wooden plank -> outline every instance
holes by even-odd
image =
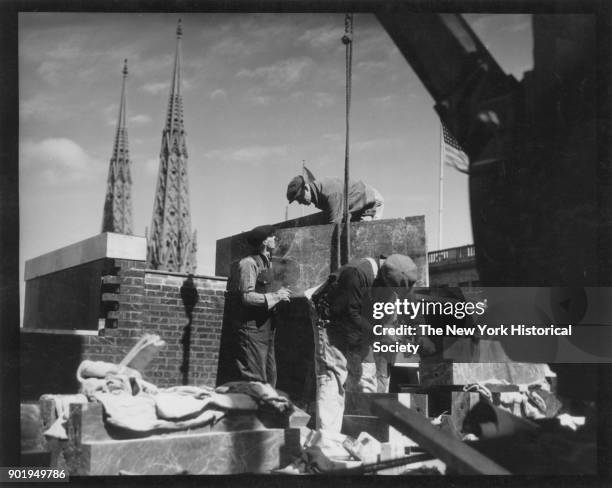
[[[357,438],[361,432],[366,432],[376,439],[380,442],[389,442],[390,429],[388,424],[380,419],[376,416],[368,415],[344,415],[342,424],[341,433],[352,437]]]
[[[458,474],[486,474],[493,475],[510,474],[510,472],[458,439],[454,439],[434,427],[429,420],[394,400],[379,400],[374,402],[373,409],[376,414],[398,430],[412,439],[428,452],[442,461],[454,472]]]

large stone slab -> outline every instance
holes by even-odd
[[[422,362],[419,369],[420,373],[420,381],[423,386],[448,385],[465,385],[479,382],[484,383],[490,380],[504,380],[512,384],[526,384],[545,379],[549,368],[545,364],[531,363],[514,363],[510,362],[490,363],[460,363],[447,361],[436,363]]]
[[[300,292],[323,282],[327,279],[337,259],[337,254],[334,245],[334,224],[310,225],[319,221],[313,217],[305,220],[298,219],[277,224],[278,245],[273,258],[276,275],[275,287],[289,286],[295,294],[290,303],[281,303],[276,310],[276,354],[278,375],[277,388],[288,393],[293,400],[306,404],[314,399],[314,383],[312,318],[306,299],[299,296]],[[367,257],[377,257],[382,254],[402,253],[411,256],[418,268],[420,286],[427,285],[427,254],[424,216],[403,218],[351,223],[351,254],[352,258]],[[246,232],[217,241],[216,275],[227,276],[232,262],[252,252],[246,242]],[[222,346],[231,343],[232,330],[224,323],[221,340]],[[220,355],[220,363],[226,360]]]
[[[278,245],[273,257],[281,267],[290,270],[289,277],[278,275],[279,285],[288,278],[294,292],[300,292],[324,281],[337,264],[337,251],[335,247],[335,228],[334,224],[312,225],[293,227],[290,221],[277,224]],[[427,286],[427,253],[424,215],[399,219],[387,219],[365,222],[351,222],[351,258],[374,257],[396,253],[406,254],[414,260],[418,268],[419,279],[418,285]],[[247,232],[217,240],[216,267],[215,275],[228,277],[231,263],[253,252],[246,241]]]
[[[61,248],[31,259],[25,262],[25,271],[24,276],[26,281],[45,275],[86,263],[101,259],[108,258],[136,260],[146,261],[146,238],[114,233],[103,233],[84,240]]]
[[[66,462],[71,476],[80,475],[113,475],[126,474],[149,475],[192,474],[205,475],[220,474],[265,473],[289,464],[295,456],[299,455],[300,447],[299,429],[266,429],[262,430],[157,436],[141,439],[114,441],[95,441],[83,444],[65,452]]]
[[[25,299],[23,329],[34,329],[58,331],[75,330],[97,331],[100,319],[105,318],[107,309],[101,304],[102,282],[102,277],[106,274],[112,274],[115,259],[144,262],[146,258],[146,238],[113,233],[104,233],[25,261]]]
[[[289,464],[300,451],[300,428],[285,428],[279,424],[300,425],[306,421],[303,412],[296,410],[296,417],[287,419],[283,422],[269,416],[262,418],[255,412],[231,413],[215,424],[180,432],[158,433],[144,437],[127,439],[125,432],[109,429],[104,425],[101,405],[96,403],[82,405],[72,403],[66,429],[69,440],[63,441],[53,440],[48,447],[51,452],[51,468],[67,468],[70,475],[167,474],[218,474],[263,473]],[[46,397],[41,399],[40,406],[43,429],[55,420],[53,401]]]

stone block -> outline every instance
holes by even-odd
[[[25,266],[25,281],[41,276],[46,275],[86,263],[107,258],[125,259],[142,261],[146,260],[146,241],[145,237],[139,237],[113,233],[104,233],[56,250],[26,261]]]
[[[300,219],[277,224],[278,245],[273,257],[273,265],[276,270],[274,287],[289,286],[296,296],[291,302],[280,304],[275,317],[276,325],[276,353],[278,376],[277,387],[288,393],[293,400],[308,402],[314,399],[313,339],[312,322],[306,299],[298,296],[301,292],[325,281],[332,270],[337,254],[334,245],[334,224],[311,225],[320,222],[314,217],[306,222]],[[377,257],[382,254],[402,253],[411,256],[418,268],[419,285],[427,285],[427,255],[424,216],[403,218],[351,223],[351,257]],[[231,263],[252,252],[246,242],[246,232],[217,241],[216,275],[228,276]],[[222,334],[222,349],[231,343],[231,332],[225,325]],[[226,359],[221,355],[220,362],[226,366]]]
[[[289,464],[300,451],[300,429],[264,429],[232,432],[219,432],[192,434],[176,434],[150,437],[139,439],[107,441],[92,441],[64,450],[65,461],[71,476],[132,474],[141,475],[166,475],[179,474],[210,475],[252,473],[266,473]]]
[[[377,400],[389,398],[397,400],[402,404],[414,409],[425,416],[428,416],[427,394],[418,393],[368,393],[346,392],[345,399],[345,414],[360,415],[373,415],[372,410],[372,403]]]
[[[298,293],[324,281],[337,263],[337,254],[333,224],[298,226],[292,226],[290,222],[277,224],[278,245],[273,257],[285,273],[281,272],[277,275],[278,283],[289,283],[294,291]],[[402,253],[411,257],[417,263],[419,278],[418,285],[426,286],[428,281],[427,272],[427,253],[424,216],[415,216],[402,219],[387,219],[365,222],[351,222],[351,258],[368,257],[377,257],[382,254]],[[246,241],[247,232],[217,240],[216,271],[217,276],[228,276],[231,263],[253,252]]]
[[[421,362],[420,367],[420,377],[422,386],[451,385],[465,385],[480,382],[486,382],[493,379],[498,380],[504,380],[512,384],[525,384],[545,379],[548,369],[545,364],[531,363],[514,363],[510,362],[490,363],[459,363],[450,361],[437,363]]]
[[[157,432],[153,435],[128,438],[125,431],[109,428],[103,423],[103,407],[95,402],[82,405],[72,403],[66,428],[68,441],[54,441],[49,444],[51,467],[66,467],[71,475],[116,475],[121,473],[154,475],[161,474],[218,474],[261,473],[282,467],[289,463],[300,451],[300,428],[279,428],[280,421],[269,416],[263,422],[256,412],[244,413],[230,413],[216,424],[178,432]],[[40,403],[42,423],[47,426],[55,419],[52,400],[45,396]],[[296,420],[289,419],[287,424],[302,423],[304,415],[298,410]]]
[[[22,457],[24,453],[40,453],[48,451],[45,439],[43,435],[43,421],[40,406],[35,403],[20,403],[20,433],[21,449]]]

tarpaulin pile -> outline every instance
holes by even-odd
[[[178,386],[167,388],[159,388],[143,379],[139,371],[124,364],[125,360],[118,364],[86,360],[81,363],[77,371],[77,378],[81,386],[81,392],[77,395],[45,395],[55,401],[58,419],[44,434],[66,440],[66,435],[63,425],[68,420],[68,404],[73,403],[99,402],[104,407],[104,419],[108,425],[139,436],[151,433],[178,431],[216,423],[229,412],[254,412],[260,410],[272,411],[287,417],[293,412],[293,405],[288,399],[280,395],[271,385],[257,382],[233,382],[214,388],[203,386]],[[141,340],[138,347],[142,350],[150,348],[151,340]],[[138,356],[132,351],[125,358]]]

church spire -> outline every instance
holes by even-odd
[[[159,169],[150,236],[147,232],[148,244],[147,263],[150,268],[174,272],[193,273],[196,268],[196,233],[191,233],[191,226],[187,169],[188,157],[184,127],[181,88],[181,70],[182,54],[181,50],[182,26],[179,18],[176,34],[176,50],[165,125],[162,134]]]
[[[129,154],[127,126],[126,121],[126,83],[128,72],[126,58],[122,71],[123,77],[118,119],[112,155],[110,160],[106,195],[103,214],[102,232],[111,232],[127,234],[132,234],[132,211],[131,190],[132,184]]]

